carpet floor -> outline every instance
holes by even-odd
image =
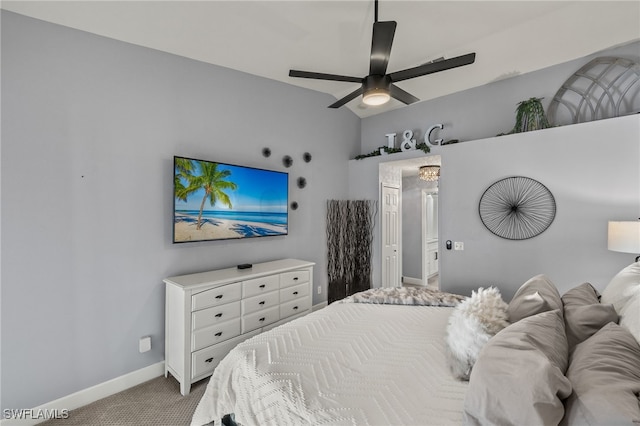
[[[197,405],[205,391],[208,379],[202,380],[192,385],[190,394],[184,397],[180,393],[179,384],[171,375],[167,378],[162,376],[74,410],[70,411],[68,419],[54,419],[39,424],[44,426],[172,426],[189,425],[193,414]]]

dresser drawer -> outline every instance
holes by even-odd
[[[203,377],[212,373],[214,369],[227,354],[236,346],[249,338],[259,334],[258,330],[250,333],[244,334],[235,338],[216,345],[204,348],[191,354],[191,370],[190,375],[191,379]]]
[[[251,314],[242,316],[242,333],[256,329],[272,323],[279,320],[279,314],[280,308],[277,306],[271,308]]]
[[[280,301],[281,303],[296,299],[302,297],[309,295],[309,283],[304,283],[293,286],[281,289],[280,292]]]
[[[224,304],[241,299],[241,283],[237,282],[208,290],[192,295],[192,311],[194,311],[213,306]]]
[[[236,346],[237,342],[235,341],[230,341],[200,350],[196,352],[192,353],[192,364],[191,379],[205,374],[210,374],[228,352]]]
[[[307,310],[311,307],[310,297],[308,296],[302,298],[287,302],[280,305],[280,317],[285,318],[289,316],[294,315]]]
[[[191,351],[196,351],[203,348],[229,339],[238,336],[240,333],[240,317],[232,320],[221,323],[192,332],[192,343]]]
[[[279,275],[273,275],[260,278],[248,280],[242,282],[242,297],[245,298],[269,292],[278,289],[280,285],[280,280]]]
[[[309,271],[307,270],[302,270],[298,271],[286,272],[280,274],[280,287],[282,288],[306,282],[308,282],[310,278]]]
[[[200,310],[192,313],[192,330],[196,330],[219,323],[227,321],[231,319],[239,317],[241,312],[240,301],[236,301],[229,303]]]
[[[260,311],[271,307],[279,305],[279,291],[272,291],[272,292],[262,295],[255,296],[250,298],[244,299],[241,300],[242,311],[242,315],[245,315]]]

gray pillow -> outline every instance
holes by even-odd
[[[600,294],[590,283],[586,282],[573,288],[562,295],[561,300],[562,298],[563,305],[588,305],[600,303]]]
[[[539,313],[558,309],[562,312],[563,304],[559,293],[555,285],[546,276],[541,274],[533,277],[522,285],[513,297],[508,307],[509,321],[514,323],[522,319]]]
[[[571,394],[571,384],[564,375],[568,362],[568,348],[564,330],[564,321],[560,310],[556,309],[525,318],[507,327],[494,336],[483,348],[472,370],[464,404],[464,413],[465,423],[471,425],[537,425],[558,424],[564,416],[563,400]]]
[[[591,337],[576,347],[571,357],[569,367],[566,374],[573,387],[573,392],[566,402],[566,411],[562,425],[627,425],[640,423],[640,407],[638,397],[640,393],[640,346],[631,333],[626,329],[614,323],[609,323]]]
[[[562,296],[562,300],[564,307],[565,328],[570,352],[572,352],[576,345],[586,340],[607,324],[611,322],[618,323],[618,315],[612,305],[599,304],[600,296],[596,289],[589,283],[584,283],[568,291]]]

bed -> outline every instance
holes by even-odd
[[[363,292],[247,340],[232,350],[216,367],[192,419],[192,426],[225,424],[223,417],[240,425],[566,425],[640,424],[640,261],[620,271],[601,294],[589,283],[582,283],[561,295],[553,282],[542,274],[526,281],[507,304],[494,287],[477,289],[468,297],[429,291],[407,294],[408,290],[379,289]]]
[[[467,384],[454,379],[447,368],[444,334],[452,307],[437,306],[336,302],[323,309],[250,339],[237,346],[216,368],[192,420],[192,425],[217,424],[223,416],[233,413],[239,425],[279,425],[324,424],[329,425],[460,424],[462,420],[462,405]]]

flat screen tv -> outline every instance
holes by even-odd
[[[177,243],[288,235],[288,173],[176,156],[174,156],[174,220],[173,242]]]

